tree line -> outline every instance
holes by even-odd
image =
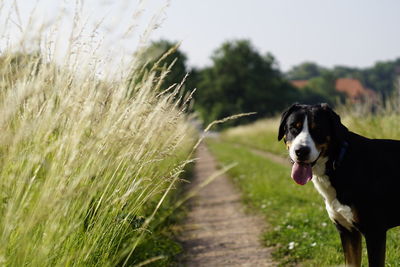
[[[173,84],[179,83],[189,73],[185,83],[185,88],[189,91],[196,88],[194,110],[199,114],[205,125],[215,120],[239,113],[256,112],[256,114],[226,123],[223,127],[227,127],[250,122],[266,116],[272,116],[279,112],[287,106],[294,102],[310,103],[315,102],[327,102],[332,103],[340,94],[336,92],[331,84],[333,78],[323,75],[320,81],[314,81],[311,87],[303,90],[294,87],[286,75],[280,70],[276,58],[270,53],[262,54],[253,46],[249,40],[237,40],[225,42],[212,53],[211,58],[212,65],[202,68],[189,68],[187,64],[187,57],[173,42],[163,40],[152,43],[143,54],[145,68],[150,69],[156,64],[160,74],[167,69],[169,73],[165,78],[161,88],[168,88]]]
[[[358,80],[366,87],[376,92],[380,97],[387,98],[392,96],[396,89],[399,89],[400,65],[400,58],[394,59],[396,60],[381,61],[374,64],[373,66],[365,68],[358,68],[343,66],[336,66],[332,68],[327,68],[312,62],[306,62],[294,67],[289,71],[287,72],[286,77],[291,80],[307,80],[312,81],[321,77],[343,78],[353,78]]]
[[[335,81],[339,78],[351,78],[358,79],[366,87],[373,90],[383,97],[390,97],[395,90],[400,70],[400,58],[392,61],[380,62],[371,67],[362,69],[343,66],[337,66],[330,69],[311,62],[306,62],[294,67],[286,73],[282,73],[274,56],[270,53],[262,54],[255,48],[249,40],[235,40],[225,42],[212,53],[211,58],[212,65],[202,68],[189,68],[187,64],[187,57],[174,42],[163,40],[152,43],[144,54],[148,60],[145,65],[149,68],[157,61],[160,70],[170,68],[161,88],[167,88],[174,83],[178,83],[189,73],[185,83],[186,90],[191,90],[196,88],[194,110],[199,113],[205,124],[234,114],[250,112],[258,112],[254,115],[229,122],[224,127],[251,122],[262,117],[274,115],[293,102],[311,103],[326,102],[332,105],[345,100],[345,96],[335,89]],[[296,88],[289,82],[292,80],[308,80],[307,87],[300,89]]]

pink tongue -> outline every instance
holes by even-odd
[[[309,181],[312,179],[312,168],[310,164],[299,164],[296,162],[293,164],[291,176],[295,181],[297,184],[304,185]]]

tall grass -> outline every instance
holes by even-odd
[[[22,48],[20,53],[14,48],[4,49],[0,61],[0,265],[11,266],[111,266],[137,263],[136,249],[164,218],[157,214],[167,195],[175,186],[193,148],[195,134],[187,122],[184,100],[179,96],[180,84],[161,94],[160,82],[164,73],[159,78],[151,71],[144,74],[137,68],[112,72],[120,74],[100,80],[98,73],[105,71],[98,68],[96,62],[107,58],[95,58],[93,64],[83,65],[77,61],[71,61],[71,56],[79,60],[81,48],[76,38],[70,40],[71,52],[60,65],[51,55],[41,53],[49,47],[41,42],[38,53],[28,53]],[[26,47],[26,39],[20,39],[20,48]]]
[[[339,107],[338,111],[341,115],[343,119],[343,123],[352,131],[370,138],[381,138],[396,139],[400,140],[400,104],[398,95],[394,95],[385,101],[381,101],[383,104],[376,106],[372,109],[370,105],[366,104],[354,105],[344,105]]]

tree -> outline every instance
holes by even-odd
[[[26,53],[16,52],[17,53],[4,54],[0,56],[0,86],[6,84],[11,84],[15,83],[19,79],[24,78],[28,75],[37,74],[42,66],[43,62],[42,58],[39,52],[30,53]]]
[[[288,71],[286,75],[289,80],[307,80],[321,76],[326,70],[326,68],[320,66],[315,63],[311,62],[305,62],[297,66],[295,66],[290,70]]]
[[[392,61],[378,62],[372,67],[366,69],[362,71],[362,81],[367,87],[380,93],[383,97],[387,97],[393,94],[396,84],[396,79],[398,79],[400,72],[400,58]]]
[[[274,57],[270,54],[263,56],[254,48],[248,40],[237,40],[232,42],[226,42],[212,54],[212,59],[213,65],[201,71],[196,101],[196,107],[202,116],[205,123],[235,114],[247,112],[257,112],[255,116],[247,117],[233,121],[224,125],[225,127],[242,123],[246,123],[267,115],[271,115],[280,110],[290,103],[292,103],[297,95],[297,91],[286,81],[283,78],[277,67]]]
[[[337,91],[335,86],[337,77],[331,72],[326,71],[319,77],[314,78],[310,79],[308,85],[306,86],[306,90],[310,96],[316,97],[318,95],[321,101],[317,102],[326,102],[332,105],[336,104],[338,102],[344,102],[345,98],[344,94]]]
[[[359,69],[345,66],[335,66],[332,71],[332,73],[335,77],[340,78],[348,78],[361,79],[361,72]]]
[[[141,75],[132,78],[136,82],[140,82],[147,73],[152,70],[155,73],[156,77],[163,80],[159,87],[162,90],[169,88],[173,84],[181,83],[188,71],[186,63],[187,59],[186,55],[181,51],[176,43],[165,40],[160,40],[151,43],[139,57],[139,63],[136,68],[142,69]],[[168,71],[167,75],[163,76],[167,70]]]
[[[373,90],[385,98],[392,95],[396,86],[397,79],[400,75],[400,58],[394,60],[378,62],[371,67],[365,68],[357,68],[342,66],[336,66],[331,69],[321,67],[314,63],[304,63],[298,66],[293,67],[286,75],[290,80],[303,79],[310,80],[314,78],[321,77],[326,74],[331,75],[336,78],[352,78],[360,80],[363,85],[368,88]]]

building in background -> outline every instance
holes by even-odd
[[[351,103],[361,103],[366,102],[373,103],[377,103],[378,99],[378,96],[376,92],[368,88],[364,87],[360,81],[356,79],[352,78],[340,78],[335,80],[335,89],[339,92],[346,94],[347,100]],[[291,83],[293,86],[300,89],[306,87],[308,84],[309,80],[292,80]]]

